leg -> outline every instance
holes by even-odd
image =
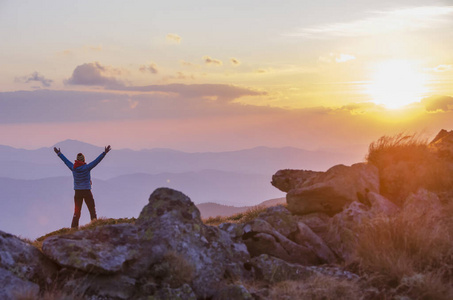
[[[74,210],[74,214],[71,226],[71,228],[78,228],[79,221],[81,213],[81,209],[83,201],[83,195],[80,190],[75,190],[74,201],[75,206]]]
[[[92,194],[91,190],[87,190],[84,199],[90,213],[91,220],[93,220],[97,219],[97,218],[94,199]]]

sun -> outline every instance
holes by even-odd
[[[418,71],[415,64],[409,61],[401,60],[392,60],[383,62],[376,66],[370,85],[368,86],[367,93],[371,96],[374,103],[383,105],[387,108],[392,109],[397,109],[412,103],[420,101],[427,91],[426,86],[426,80],[424,74]]]

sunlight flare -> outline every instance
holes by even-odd
[[[423,73],[417,71],[415,65],[409,61],[401,60],[394,60],[384,62],[378,65],[374,72],[371,82],[367,89],[367,93],[371,96],[374,103],[383,105],[387,108],[392,109],[398,109],[411,103],[418,102],[427,93],[426,82],[427,81]]]

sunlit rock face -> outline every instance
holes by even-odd
[[[442,129],[430,143],[429,145],[432,150],[433,151],[440,157],[444,158],[450,161],[453,161],[453,130],[449,131]]]
[[[288,209],[295,214],[301,215],[318,212],[326,213],[331,216],[341,211],[346,205],[355,201],[364,201],[368,192],[379,192],[379,175],[376,167],[365,163],[359,163],[351,166],[338,165],[331,168],[325,172],[312,176],[287,193],[287,197]]]

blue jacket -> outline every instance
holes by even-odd
[[[88,164],[82,165],[74,169],[74,164],[72,163],[60,152],[58,155],[68,168],[72,171],[74,179],[74,190],[86,190],[91,189],[91,178],[90,171],[105,157],[106,153],[104,152],[98,156],[95,160]]]

